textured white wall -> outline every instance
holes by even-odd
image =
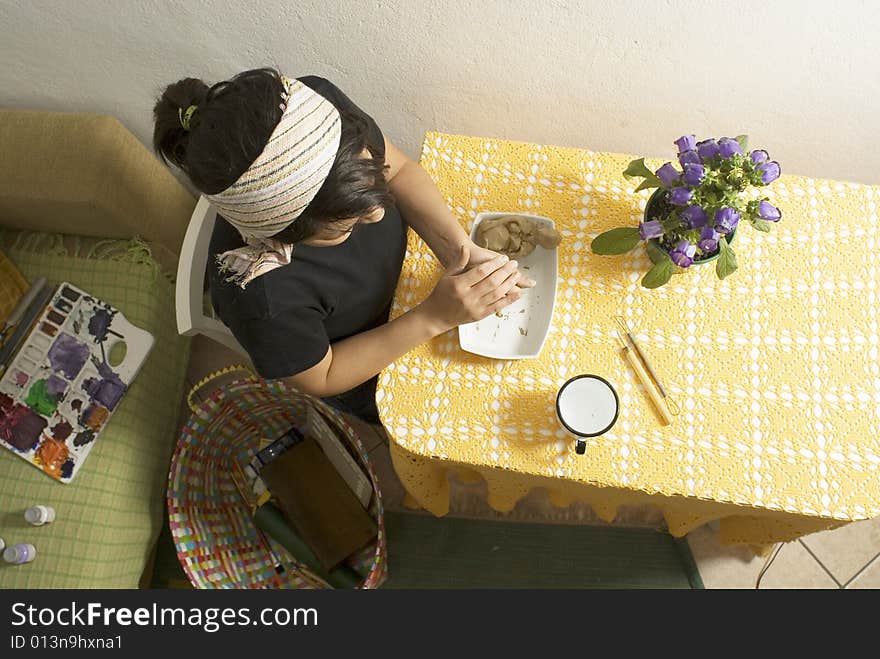
[[[423,133],[429,129],[672,158],[673,140],[686,131],[702,137],[749,133],[752,145],[766,148],[789,173],[880,184],[880,47],[880,3],[873,0],[737,0],[628,0],[358,0],[208,0],[135,2],[130,0],[0,0],[0,105],[6,107],[107,112],[114,114],[147,144],[151,140],[151,105],[165,84],[186,76],[200,77],[210,84],[248,68],[274,64],[290,75],[320,74],[334,81],[379,122],[388,136],[410,155],[417,157]]]

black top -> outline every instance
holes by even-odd
[[[290,264],[277,268],[250,281],[244,289],[232,282],[226,282],[217,267],[216,255],[242,246],[244,242],[236,229],[219,215],[211,238],[208,271],[212,304],[217,314],[249,354],[259,374],[268,379],[292,376],[317,364],[325,355],[331,343],[373,328],[386,322],[406,249],[406,226],[398,210],[387,208],[383,219],[377,223],[356,225],[349,237],[339,245],[324,247],[297,245]],[[309,76],[298,79],[332,102],[339,109],[364,114],[334,85],[323,78]],[[367,116],[370,145],[379,147],[384,157],[384,138],[374,120]]]

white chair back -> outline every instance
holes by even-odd
[[[177,273],[175,299],[177,327],[179,334],[188,336],[202,334],[232,349],[250,361],[247,353],[224,324],[215,315],[209,301],[205,299],[204,288],[205,275],[208,262],[210,241],[216,219],[216,210],[204,196],[200,196],[191,218],[181,250]]]

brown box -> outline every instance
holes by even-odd
[[[339,474],[313,438],[305,437],[261,469],[261,476],[287,519],[313,551],[325,569],[331,569],[375,538],[377,534],[377,524],[364,509],[345,481]]]

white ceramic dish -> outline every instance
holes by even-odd
[[[493,314],[480,321],[459,326],[459,341],[462,349],[475,354],[497,359],[520,359],[537,357],[541,352],[552,320],[557,286],[557,249],[546,249],[538,246],[531,254],[518,260],[520,271],[536,281],[535,287],[523,290],[519,300],[500,311],[501,316]],[[471,239],[475,237],[477,228],[482,221],[499,217],[518,215],[555,228],[553,221],[545,217],[516,213],[481,213],[476,216],[471,232]]]

